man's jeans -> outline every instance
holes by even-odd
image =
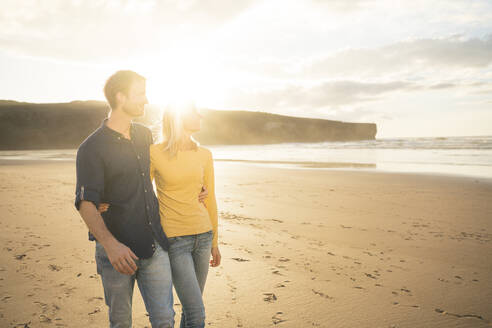
[[[174,317],[172,285],[172,278],[168,253],[162,249],[158,242],[155,243],[156,249],[152,257],[147,259],[140,259],[135,261],[138,268],[135,274],[131,275],[122,274],[115,270],[110,262],[102,245],[96,241],[96,249],[95,254],[97,266],[97,272],[101,275],[104,291],[106,304],[109,306],[109,320],[111,328],[128,328],[132,327],[132,299],[135,280],[137,280],[138,285],[146,307],[152,327],[155,328],[174,327]]]
[[[182,305],[182,311],[180,328],[201,328],[205,326],[205,310],[202,296],[208,272],[211,255],[211,251],[213,232],[209,231],[204,233],[184,236],[169,237],[169,256],[171,263],[172,274],[174,287]]]

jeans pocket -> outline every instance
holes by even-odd
[[[176,236],[172,237],[169,237],[167,238],[170,245],[175,243],[176,242],[182,237],[180,236]]]
[[[211,243],[213,239],[213,230],[211,230],[201,234],[200,239],[200,240],[209,242]]]
[[[113,266],[112,265],[105,251],[103,246],[100,243],[96,242],[95,253],[96,266],[97,272],[98,274],[102,274],[102,271],[109,266]]]
[[[106,254],[103,246],[97,241],[95,241],[95,257],[98,258],[106,256]]]

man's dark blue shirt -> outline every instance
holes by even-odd
[[[151,131],[143,125],[136,123],[132,123],[130,129],[131,140],[127,139],[120,133],[106,126],[106,118],[99,128],[90,135],[80,146],[77,153],[76,165],[77,179],[75,205],[78,210],[82,200],[93,202],[96,207],[101,203],[110,203],[109,209],[102,214],[105,225],[117,240],[127,246],[140,258],[148,258],[152,256],[155,250],[155,240],[159,243],[164,250],[168,251],[168,241],[161,225],[158,204],[149,175],[150,169],[150,157],[149,148],[153,141]],[[91,233],[88,239],[95,240]]]

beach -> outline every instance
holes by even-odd
[[[204,293],[208,327],[492,327],[492,180],[485,178],[430,174],[377,172],[373,171],[313,169],[259,165],[252,163],[215,161],[216,192],[219,212],[219,245],[222,255],[222,265],[210,269]],[[0,166],[1,263],[0,268],[0,327],[108,327],[107,312],[101,282],[96,272],[93,244],[87,240],[87,228],[74,207],[75,166],[73,161],[3,160]],[[134,327],[151,327],[137,286],[135,288],[133,314]],[[175,293],[176,328],[180,325],[180,303]]]

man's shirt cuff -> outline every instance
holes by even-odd
[[[96,208],[99,206],[101,198],[99,192],[95,190],[87,188],[86,187],[82,185],[77,191],[76,193],[75,206],[79,211],[80,209],[80,205],[83,200],[92,202],[96,207]]]

